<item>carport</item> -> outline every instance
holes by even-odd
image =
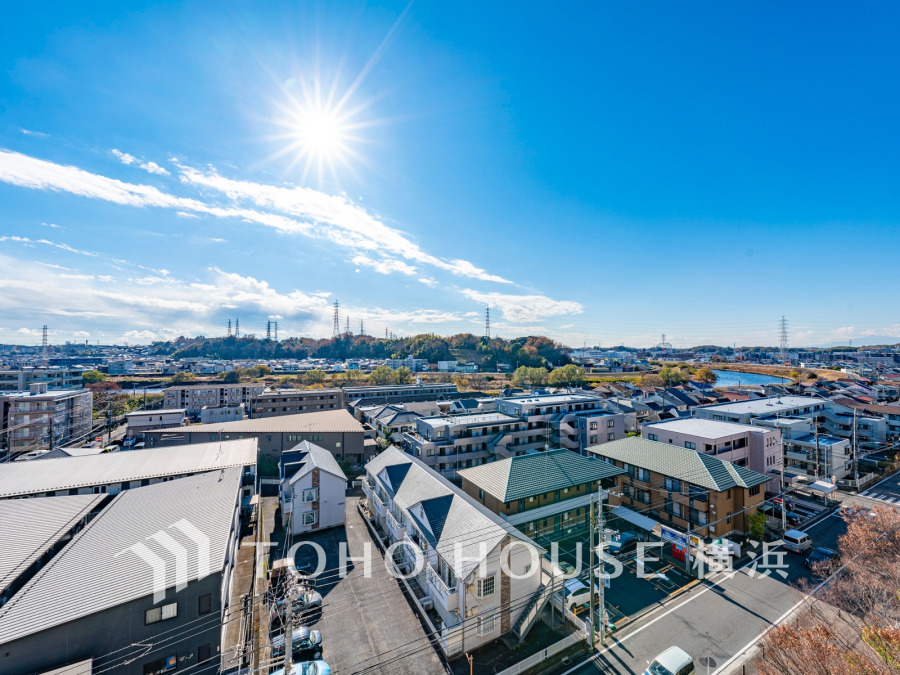
[[[661,535],[660,523],[644,515],[620,505],[612,508],[610,513],[614,516],[622,519],[629,523],[658,537]]]

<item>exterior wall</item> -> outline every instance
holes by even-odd
[[[237,406],[228,406],[212,408],[207,407],[203,407],[200,412],[201,423],[206,424],[239,421],[245,419],[245,406],[242,404]]]
[[[243,404],[249,409],[252,397],[259,395],[264,391],[266,385],[238,383],[234,384],[218,384],[182,386],[178,385],[166,388],[164,392],[164,408],[185,408],[188,415],[198,415],[204,406],[213,407],[234,406]]]
[[[288,527],[288,513],[292,514],[291,519],[292,533],[297,534],[308,533],[316,530],[339,526],[345,524],[345,508],[346,482],[338,477],[316,468],[291,485],[286,479],[282,486],[282,526]],[[303,490],[319,487],[318,500],[311,503],[302,501]],[[318,512],[317,524],[313,525],[303,525],[302,512],[313,510]],[[290,507],[286,507],[284,491],[293,489]]]
[[[343,390],[346,403],[373,398],[386,400],[388,402],[395,402],[431,400],[436,400],[448,394],[455,394],[459,391],[457,385],[444,383],[413,385],[394,385],[351,387],[345,387]]]
[[[274,392],[264,392],[253,397],[248,408],[250,418],[263,418],[334,409],[342,409],[345,404],[343,393],[341,389],[310,389],[308,390],[282,390]]]
[[[581,417],[577,418],[578,437],[581,448],[586,448],[592,446],[625,438],[626,430],[626,416],[622,413],[607,413],[602,415]]]
[[[163,429],[174,428],[182,426],[186,423],[184,411],[172,412],[161,411],[157,414],[126,415],[127,423],[127,428],[126,437],[130,438],[143,432],[150,429]]]
[[[19,453],[55,447],[85,436],[91,430],[93,394],[89,389],[70,391],[50,391],[45,394],[28,394],[0,396],[0,406],[5,410],[4,425],[9,429],[7,447],[11,453]]]
[[[28,391],[31,384],[44,383],[51,389],[80,389],[83,385],[82,368],[54,368],[29,368],[18,370],[0,370],[0,391]]]

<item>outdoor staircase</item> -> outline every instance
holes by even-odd
[[[553,592],[554,586],[550,577],[546,574],[542,574],[542,585],[532,596],[514,625],[512,632],[514,636],[518,638],[519,644],[523,641],[532,627],[540,616],[543,609]]]

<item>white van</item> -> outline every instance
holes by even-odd
[[[644,675],[692,675],[695,671],[692,657],[675,645],[666,650],[655,658],[644,672]]]
[[[797,530],[788,530],[783,535],[782,539],[786,549],[795,553],[801,553],[810,549],[812,545],[812,541],[808,534]]]

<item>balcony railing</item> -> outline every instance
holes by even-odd
[[[428,582],[434,590],[443,600],[443,604],[446,606],[448,601],[457,591],[457,586],[449,587],[447,585],[440,576],[438,572],[433,568],[431,564],[427,564],[426,569]]]
[[[395,540],[401,538],[402,534],[401,535],[402,530],[397,520],[390,511],[386,511],[385,516],[386,521],[388,528],[391,532]]]

